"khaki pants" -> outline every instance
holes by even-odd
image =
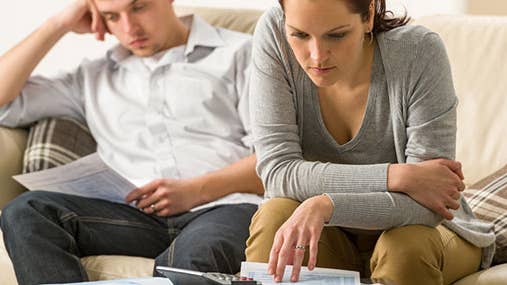
[[[385,284],[406,285],[450,284],[457,280],[478,270],[481,262],[481,249],[467,242],[442,225],[434,228],[418,225],[410,225],[386,231],[379,235],[363,234],[354,234],[338,227],[325,227],[320,238],[318,255],[317,266],[360,271],[363,277],[371,276],[373,280]],[[300,203],[291,199],[281,198],[276,198],[268,201],[261,206],[254,216],[250,228],[250,237],[247,242],[246,257],[247,261],[260,262],[268,262],[270,252],[275,234],[278,229],[291,215]],[[309,256],[305,256],[305,265]]]

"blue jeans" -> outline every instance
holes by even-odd
[[[239,271],[241,262],[245,259],[244,253],[250,220],[258,206],[250,204],[224,205],[164,218],[146,214],[130,206],[101,200],[43,191],[33,191],[22,194],[5,207],[1,216],[1,225],[7,250],[13,263],[19,285],[87,281],[87,274],[80,261],[81,257],[93,255],[128,255],[155,258],[155,266],[167,266],[209,272],[235,273]]]

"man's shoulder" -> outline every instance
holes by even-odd
[[[245,33],[244,33],[223,28],[217,28],[217,31],[220,36],[227,46],[239,47],[246,46],[250,46],[252,41],[252,35]]]

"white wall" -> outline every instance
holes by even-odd
[[[5,2],[0,11],[0,55],[5,52],[39,26],[47,18],[66,6],[71,0],[18,0]],[[61,70],[68,70],[80,63],[84,56],[90,58],[95,58],[103,55],[107,49],[115,43],[114,39],[109,39],[104,43],[96,42],[91,35],[81,36],[70,34],[63,38],[40,64],[34,73],[52,74]],[[465,0],[387,0],[389,7],[398,10],[401,5],[407,7],[409,14],[414,17],[437,13],[462,13],[465,9]],[[260,9],[265,9],[275,4],[278,0],[176,0],[176,5],[186,5]]]

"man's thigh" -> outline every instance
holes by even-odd
[[[227,273],[235,273],[239,270],[240,264],[244,259],[245,244],[249,233],[248,228],[252,217],[257,208],[257,205],[249,204],[240,204],[236,205],[225,205],[216,207],[204,212],[187,223],[171,245],[165,257],[169,266],[205,271],[217,271]],[[161,260],[156,263],[166,263]]]
[[[24,226],[38,228],[39,233],[47,235],[50,240],[56,231],[45,231],[45,227],[49,228],[56,227],[63,229],[66,233],[74,237],[80,256],[107,254],[116,254],[154,257],[166,248],[170,241],[170,237],[167,233],[167,226],[166,219],[148,215],[131,206],[98,199],[94,199],[59,193],[40,191],[34,191],[25,193],[13,201],[5,210],[24,216],[23,221]],[[40,225],[41,221],[47,225]],[[30,216],[34,217],[31,222]]]

